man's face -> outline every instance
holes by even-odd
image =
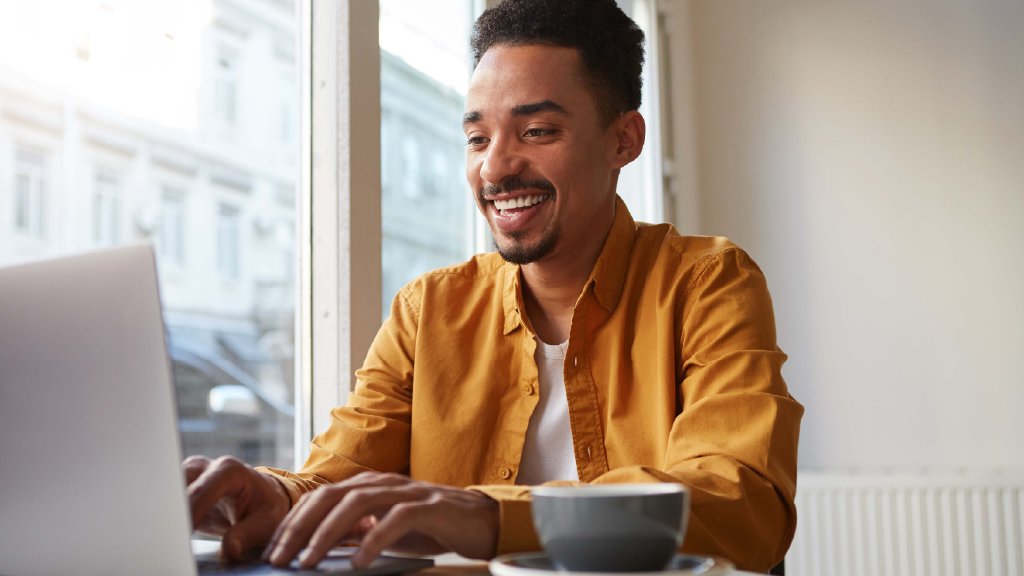
[[[467,137],[467,177],[481,211],[487,220],[500,253],[509,262],[524,264],[560,255],[571,257],[578,249],[603,241],[609,224],[617,174],[613,161],[616,139],[614,131],[603,127],[594,97],[583,79],[581,59],[576,49],[538,45],[513,46],[495,45],[482,56],[471,80],[463,126]]]

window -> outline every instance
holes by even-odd
[[[646,121],[647,130],[643,151],[637,159],[622,169],[618,181],[617,191],[627,205],[634,219],[647,222],[661,222],[664,218],[664,204],[667,188],[662,167],[662,125],[660,95],[662,88],[659,76],[661,47],[661,22],[656,0],[618,0],[619,7],[637,23],[645,35],[645,61],[642,73],[642,102],[640,110]]]
[[[282,261],[305,257],[301,246],[291,234],[302,230],[297,203],[304,203],[299,182],[301,106],[298,85],[308,83],[309,72],[299,68],[296,46],[299,19],[294,1],[280,0],[259,2],[150,0],[136,1],[48,0],[41,2],[0,2],[0,266],[85,251],[96,246],[151,241],[155,243],[184,454],[243,456],[254,464],[291,468],[295,465],[296,272]],[[274,222],[271,237],[250,232],[254,221]],[[289,76],[294,88],[279,86]],[[118,289],[118,278],[110,278],[112,291]],[[95,157],[104,160],[91,171]]]
[[[444,194],[448,188],[452,187],[453,181],[457,181],[461,176],[462,173],[453,174],[450,158],[446,156],[442,150],[435,149],[430,153],[429,170],[425,183],[425,194],[432,196]]]
[[[222,46],[218,52],[215,62],[214,81],[214,115],[224,128],[234,128],[238,119],[237,115],[238,75],[237,69],[238,63],[235,51]]]
[[[425,184],[421,167],[421,142],[422,136],[417,135],[415,130],[411,130],[404,135],[401,141],[401,156],[402,190],[405,197],[410,200],[417,200],[423,197]]]
[[[282,72],[280,77],[279,100],[278,104],[279,116],[279,132],[278,137],[281,143],[287,146],[294,146],[296,139],[296,126],[298,122],[297,97],[293,70]]]
[[[13,223],[14,229],[23,234],[37,238],[43,238],[46,232],[46,206],[47,186],[45,170],[46,160],[42,154],[27,150],[19,149],[16,154],[15,169]]]
[[[174,265],[179,267],[185,264],[185,211],[184,192],[173,187],[163,186],[161,197],[161,203],[156,245],[162,262]]]
[[[463,261],[479,248],[474,232],[475,209],[464,177],[465,167],[464,137],[461,124],[471,67],[468,40],[476,3],[470,0],[447,0],[427,3],[416,0],[380,0],[381,95],[382,237],[382,310],[387,315],[392,300],[401,286],[423,272]]]
[[[226,204],[220,204],[218,213],[217,226],[217,268],[221,275],[230,279],[237,279],[240,274],[239,266],[240,238],[240,223],[239,208]]]
[[[121,182],[118,176],[106,170],[98,170],[95,175],[92,211],[93,235],[93,242],[99,246],[111,246],[117,244],[119,239]]]

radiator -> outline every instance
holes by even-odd
[[[1024,478],[993,475],[985,478],[955,475],[884,475],[828,474],[800,472],[797,493],[798,523],[794,541],[786,557],[787,576],[954,576],[1024,575],[1024,532],[1021,527],[1024,516]]]

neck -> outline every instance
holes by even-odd
[[[575,305],[585,285],[602,250],[614,218],[614,207],[612,217],[606,224],[604,233],[593,243],[573,249],[572,254],[554,253],[538,261],[522,266],[523,295],[527,316],[537,336],[547,344],[557,344],[568,340]]]
[[[527,317],[536,335],[544,342],[550,344],[558,344],[568,339],[575,302],[581,292],[584,280],[578,283],[567,283],[558,287],[548,286],[540,286],[535,290],[527,280],[524,268],[524,287],[523,294]]]

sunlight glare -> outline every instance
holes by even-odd
[[[24,83],[36,88],[29,93],[68,97],[81,104],[91,104],[169,128],[194,132],[199,117],[203,30],[209,27],[213,15],[212,0],[35,0],[31,2],[3,3],[0,9],[0,74],[7,82]]]

